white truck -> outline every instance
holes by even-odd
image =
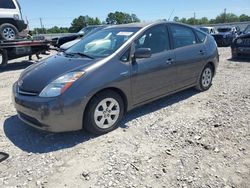
[[[14,40],[18,38],[20,32],[27,28],[27,24],[25,24],[24,20],[23,20],[21,12],[21,8],[17,0],[0,0],[0,40]]]

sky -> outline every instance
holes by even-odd
[[[244,13],[250,15],[250,0],[178,0],[108,0],[19,0],[22,8],[23,18],[29,20],[29,24],[31,29],[35,27],[40,27],[40,23],[39,18],[42,18],[42,20],[44,27],[49,28],[54,26],[65,27],[69,27],[73,19],[81,15],[88,15],[92,17],[98,17],[103,21],[105,20],[109,12],[121,11],[135,14],[143,21],[152,21],[162,19],[168,19],[173,11],[172,18],[178,16],[179,18],[186,17],[186,18],[193,17],[195,12],[197,19],[205,16],[209,18],[213,18],[217,15],[223,12],[225,8],[230,12],[239,15]]]

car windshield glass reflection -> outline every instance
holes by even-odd
[[[104,29],[93,34],[88,36],[75,45],[70,48],[65,52],[68,53],[72,54],[81,53],[90,56],[94,58],[106,57],[112,54],[113,53],[120,47],[132,36],[141,28],[125,28],[121,27],[123,28],[110,28]]]
[[[249,26],[245,29],[244,33],[247,33],[245,34],[250,33],[250,26]]]

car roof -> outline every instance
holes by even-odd
[[[113,25],[108,26],[108,28],[130,28],[128,27],[132,28],[135,27],[139,28],[143,28],[148,26],[152,26],[162,24],[168,24],[166,23],[175,24],[182,25],[190,27],[192,27],[192,26],[185,24],[176,22],[166,21],[156,21],[152,22],[145,22],[131,23],[127,24]]]

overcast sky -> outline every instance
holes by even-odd
[[[172,11],[174,10],[172,18],[175,16],[188,18],[193,16],[195,11],[197,19],[198,18],[205,16],[209,18],[213,18],[220,13],[226,8],[227,12],[231,12],[239,15],[243,13],[250,15],[250,0],[178,0],[170,0],[172,1],[164,0],[19,0],[21,5],[24,19],[28,18],[31,28],[40,27],[39,18],[42,18],[44,26],[47,28],[55,25],[69,27],[72,19],[82,15],[88,15],[92,17],[99,17],[102,21],[105,20],[108,13],[116,11],[122,11],[130,13],[134,13],[143,21],[152,21],[160,19],[168,19]]]

